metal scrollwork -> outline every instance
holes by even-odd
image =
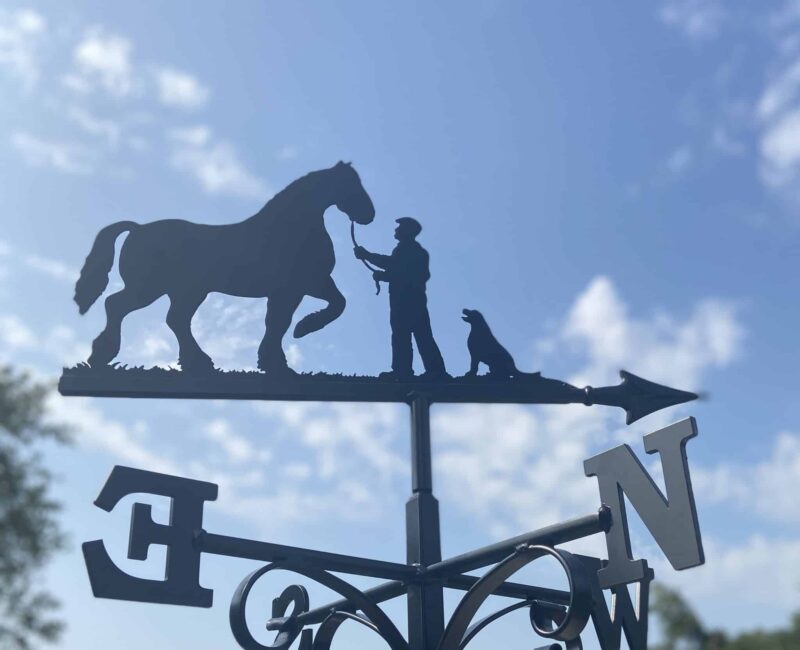
[[[545,546],[522,546],[507,558],[499,563],[472,586],[455,610],[439,645],[439,650],[461,650],[473,639],[478,632],[497,619],[511,612],[526,606],[530,607],[530,621],[536,633],[544,638],[567,642],[567,650],[580,650],[581,646],[579,635],[589,620],[593,602],[589,575],[583,564],[568,552]],[[551,556],[559,562],[568,577],[570,600],[566,606],[534,600],[517,603],[492,614],[470,626],[471,621],[485,600],[512,575],[528,564],[544,556]],[[544,648],[558,648],[559,644],[553,644]]]
[[[332,640],[342,623],[348,620],[353,620],[373,630],[384,639],[392,650],[408,650],[408,645],[398,629],[378,606],[362,592],[343,580],[325,571],[287,563],[271,563],[249,574],[239,585],[232,599],[229,612],[231,629],[236,640],[244,650],[287,650],[300,636],[300,650],[329,650]],[[284,570],[299,574],[336,592],[352,603],[354,610],[362,611],[363,617],[348,611],[332,611],[320,625],[315,638],[311,629],[305,629],[300,615],[309,611],[309,600],[306,590],[301,586],[293,585],[284,590],[280,596],[273,600],[272,617],[267,627],[278,633],[272,645],[262,645],[252,636],[247,625],[245,613],[247,599],[253,586],[264,575],[271,570]],[[285,615],[291,604],[293,606],[290,615]]]

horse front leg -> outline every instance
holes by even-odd
[[[303,294],[297,295],[278,294],[268,297],[267,313],[265,320],[266,328],[265,335],[259,347],[258,354],[258,367],[261,371],[278,373],[290,371],[282,347],[282,340],[291,323],[293,315],[303,298]]]
[[[325,308],[307,315],[298,322],[293,333],[294,338],[301,338],[312,332],[318,331],[339,317],[344,311],[347,301],[329,275],[316,287],[308,291],[306,295],[323,300],[328,303]]]

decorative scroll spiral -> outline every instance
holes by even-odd
[[[249,574],[238,586],[231,602],[229,613],[231,629],[238,644],[245,650],[288,650],[295,640],[300,636],[300,650],[329,650],[333,639],[340,626],[347,620],[353,620],[378,633],[387,643],[392,650],[408,650],[408,645],[400,632],[387,616],[368,596],[345,581],[325,571],[286,563],[271,563]],[[315,636],[310,629],[303,629],[303,624],[298,617],[309,610],[308,594],[303,587],[296,585],[288,586],[277,599],[272,600],[272,619],[282,619],[276,628],[277,636],[271,645],[263,645],[252,636],[247,625],[245,613],[247,599],[253,586],[263,575],[272,570],[284,570],[299,574],[338,593],[353,604],[354,609],[362,611],[363,617],[348,611],[333,611],[322,621]],[[290,615],[285,615],[291,604],[293,606]]]
[[[471,587],[452,615],[437,650],[461,650],[484,628],[494,621],[511,612],[526,607],[530,607],[530,620],[535,632],[545,638],[566,642],[568,650],[580,650],[582,646],[579,637],[591,614],[593,602],[589,575],[585,566],[570,553],[545,546],[520,546],[511,556],[496,565]],[[492,614],[474,624],[470,624],[477,611],[490,595],[512,575],[528,564],[544,556],[554,557],[563,568],[568,578],[570,599],[567,607],[535,600],[521,601]],[[558,643],[544,649],[559,649]]]

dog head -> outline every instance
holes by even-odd
[[[462,320],[463,320],[471,325],[478,325],[485,324],[486,322],[482,314],[478,311],[464,308],[462,311]]]

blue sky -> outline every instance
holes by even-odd
[[[0,358],[53,380],[63,365],[83,360],[103,323],[102,308],[80,318],[71,299],[73,281],[98,229],[114,221],[183,218],[206,223],[228,223],[251,215],[276,191],[307,171],[351,159],[375,203],[378,217],[357,235],[369,249],[389,252],[395,217],[413,214],[425,227],[419,241],[432,253],[429,298],[433,327],[451,373],[469,368],[462,307],[481,309],[520,367],[583,385],[615,384],[619,367],[679,388],[709,391],[710,400],[661,412],[627,428],[620,412],[599,407],[444,407],[434,410],[435,490],[441,501],[444,554],[452,554],[598,507],[596,484],[582,473],[582,460],[623,440],[642,455],[641,435],[690,414],[697,418],[701,436],[688,447],[707,555],[706,567],[678,574],[670,569],[646,532],[636,528],[635,552],[650,559],[658,579],[681,588],[710,624],[734,630],[783,624],[800,605],[800,407],[797,398],[799,314],[796,296],[800,219],[800,2],[724,3],[706,0],[603,4],[507,2],[317,3],[84,2],[5,2],[0,9]],[[402,514],[409,483],[407,415],[401,407],[53,399],[52,415],[77,426],[74,448],[47,451],[73,545],[48,571],[45,583],[64,600],[69,629],[60,647],[175,648],[233,647],[225,611],[236,584],[251,564],[209,557],[201,581],[216,592],[210,612],[93,600],[79,551],[80,542],[103,537],[125,570],[157,577],[163,553],[141,564],[122,560],[129,499],[109,515],[90,505],[114,463],[217,481],[221,499],[206,509],[208,530],[400,561],[404,552]],[[351,252],[347,220],[333,208],[325,219],[337,249],[336,280],[349,299],[345,315],[320,333],[285,344],[296,369],[375,373],[389,368],[388,304]],[[253,367],[263,324],[264,302],[211,296],[194,319],[198,340],[222,368]],[[146,365],[175,363],[178,349],[164,323],[165,300],[127,319],[120,361]],[[485,632],[474,645],[489,648],[528,633],[522,615]],[[599,537],[577,547],[600,553]],[[316,308],[308,299],[297,314]]]

